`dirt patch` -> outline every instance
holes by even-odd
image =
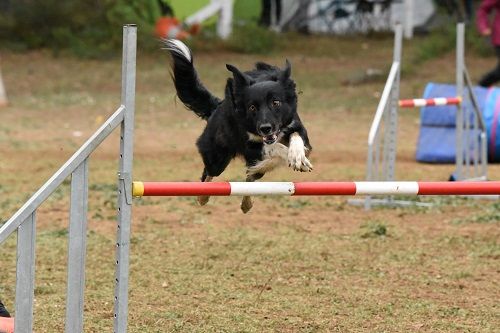
[[[347,204],[345,198],[323,197],[299,198],[255,197],[253,210],[246,216],[239,211],[239,198],[215,198],[205,207],[198,207],[194,198],[148,198],[135,201],[132,224],[129,331],[243,332],[410,331],[493,331],[500,325],[496,301],[500,293],[498,284],[500,252],[496,202],[446,198],[425,198],[434,208],[375,209],[370,212]],[[120,90],[120,61],[103,62],[56,59],[45,53],[3,54],[2,72],[13,105],[0,111],[0,221],[5,220],[38,188],[118,106]],[[391,58],[391,40],[365,41],[373,52],[368,58],[365,46],[356,41],[336,41],[321,37],[303,40],[301,48],[313,50],[307,56],[298,51],[264,57],[269,63],[282,64],[286,56],[292,60],[293,74],[302,93],[299,98],[301,116],[308,129],[314,149],[311,159],[315,166],[313,173],[299,174],[285,168],[265,176],[265,180],[359,180],[365,177],[366,143],[369,127],[384,83],[375,83],[345,88],[340,82],[355,70],[388,66]],[[165,57],[139,56],[134,178],[144,180],[198,180],[203,166],[194,143],[204,124],[175,100]],[[109,331],[112,327],[116,198],[115,192],[118,146],[116,132],[91,158],[85,318],[85,331]],[[35,331],[58,331],[63,330],[69,190],[67,183],[41,207],[38,216],[36,314]],[[418,112],[401,114],[399,124],[397,178],[407,180],[446,180],[454,168],[450,165],[425,165],[413,161],[418,129]],[[213,90],[221,93],[226,76],[225,62],[248,68],[260,57],[227,53],[195,54],[202,80]],[[402,77],[402,97],[420,95],[428,79],[454,81],[454,58],[452,54],[428,63],[412,77]],[[2,245],[0,297],[13,310],[15,271],[15,238]],[[220,180],[242,180],[245,175],[241,161],[234,162]],[[474,78],[495,61],[491,59],[467,59]],[[500,179],[500,166],[492,165],[489,174],[491,179]]]

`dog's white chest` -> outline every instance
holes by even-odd
[[[271,171],[276,168],[280,166],[284,165],[288,155],[288,147],[280,143],[276,143],[271,145],[263,145],[263,159],[253,166],[249,167],[247,170],[247,175],[252,175],[261,173],[264,174]]]
[[[258,162],[256,165],[252,166],[247,169],[247,175],[252,175],[260,173],[266,173],[280,166],[288,164],[292,168],[297,171],[312,171],[312,166],[311,164],[305,155],[305,148],[303,140],[297,133],[293,133],[290,138],[290,148],[280,143],[276,143],[271,145],[263,145],[263,160]]]

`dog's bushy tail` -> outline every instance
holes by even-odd
[[[185,106],[191,110],[196,114],[203,119],[208,119],[220,102],[220,99],[211,94],[203,85],[200,81],[193,65],[193,60],[191,50],[182,42],[175,39],[166,39],[164,42],[164,48],[170,52],[173,61],[172,63],[173,79],[178,96]]]

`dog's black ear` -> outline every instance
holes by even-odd
[[[234,81],[237,86],[242,87],[249,86],[251,83],[251,78],[247,75],[234,66],[229,64],[226,64],[226,68],[233,73]]]
[[[234,109],[237,110],[235,100],[233,89],[233,85],[234,79],[232,78],[228,78],[225,90],[225,98],[231,101],[232,104]]]
[[[259,70],[272,70],[277,68],[269,64],[262,62],[257,62],[255,65],[256,69]]]
[[[288,80],[291,76],[291,64],[287,58],[286,61],[285,67],[282,71],[280,78],[284,81]]]

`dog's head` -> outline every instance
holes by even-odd
[[[293,121],[293,117],[297,107],[297,96],[295,90],[295,84],[291,78],[291,66],[287,59],[285,68],[283,69],[262,63],[258,63],[255,70],[247,72],[242,72],[233,65],[226,65],[227,69],[233,73],[233,79],[231,84],[231,98],[237,113],[244,121],[247,132],[262,137],[264,144],[271,144],[275,143],[281,130]]]

